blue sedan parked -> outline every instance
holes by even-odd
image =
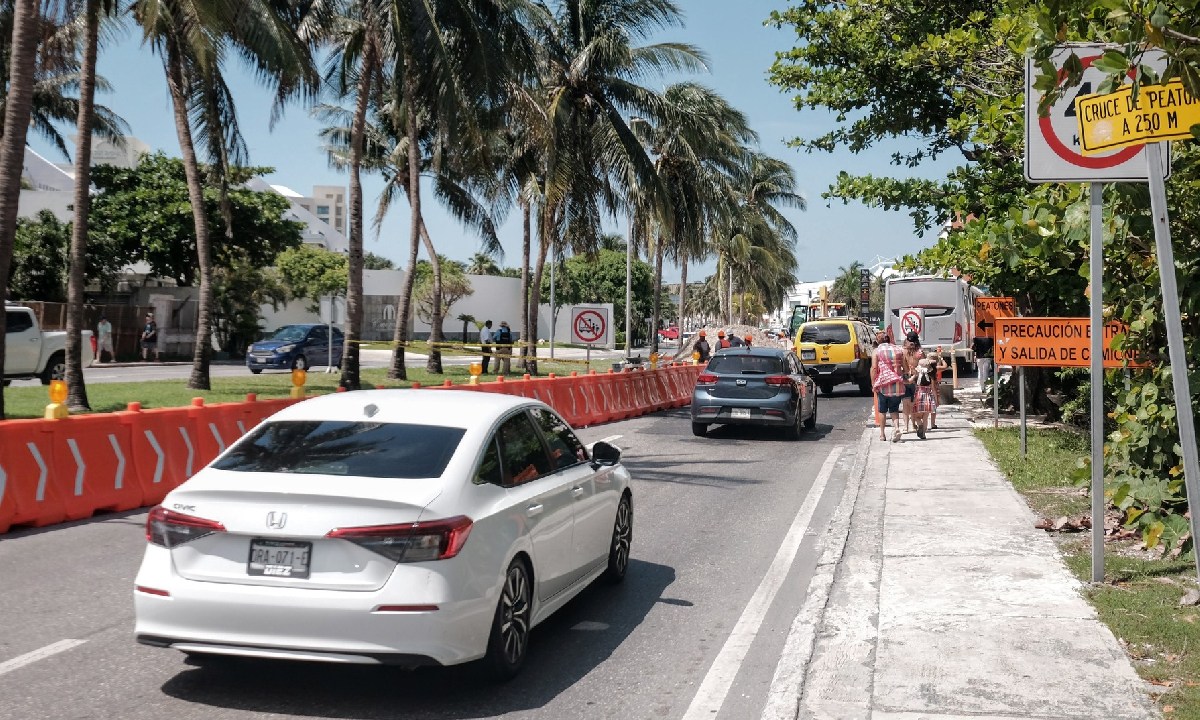
[[[783,428],[790,439],[799,439],[803,430],[816,428],[817,400],[814,382],[803,365],[792,351],[778,348],[742,348],[722,349],[711,358],[705,370],[698,376],[692,397],[691,414],[693,435],[704,437],[710,424],[744,424]]]
[[[313,365],[333,365],[339,368],[343,349],[343,332],[336,327],[332,328],[332,339],[329,333],[329,326],[322,324],[297,324],[280,327],[269,338],[254,343],[249,347],[246,357],[247,368],[256,375],[264,369],[306,369]]]

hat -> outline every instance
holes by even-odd
[[[509,325],[507,321],[501,321],[500,324],[501,327],[509,327]]]
[[[724,330],[719,330],[717,334],[718,334],[718,337],[725,337],[725,333]]]
[[[751,342],[753,339],[752,335],[748,334],[744,338],[746,342]]]
[[[906,336],[906,341],[919,344],[920,342],[920,338],[919,334],[915,331],[909,331]]]
[[[704,338],[702,337],[706,337],[706,333],[703,329],[698,332],[698,336]]]

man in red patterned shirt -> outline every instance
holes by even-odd
[[[876,334],[877,346],[872,356],[871,376],[872,386],[876,393],[879,412],[884,417],[884,425],[880,425],[880,439],[887,440],[885,429],[889,413],[892,419],[893,427],[892,442],[899,442],[901,437],[900,418],[900,407],[905,391],[904,377],[908,374],[904,355],[898,347],[892,344],[889,337],[883,331]]]

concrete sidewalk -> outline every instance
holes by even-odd
[[[938,425],[923,442],[910,433],[898,444],[878,440],[878,430],[870,426],[871,448],[824,611],[819,614],[799,696],[798,717],[915,720],[1027,718],[1116,719],[1157,717],[1147,691],[1118,642],[1080,594],[1081,585],[1065,567],[1051,538],[1033,527],[1036,518],[973,435],[962,405],[945,405],[939,410]],[[974,379],[962,399],[980,404]]]

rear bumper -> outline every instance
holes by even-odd
[[[822,364],[806,363],[805,367],[813,369],[818,373],[813,377],[818,385],[829,382],[836,384],[851,382],[856,382],[865,377],[869,377],[869,361],[855,360],[848,363]]]
[[[713,397],[705,393],[697,392],[692,395],[691,416],[693,422],[700,423],[775,426],[789,427],[795,423],[797,410],[795,400],[789,395],[783,395],[770,399],[737,399]],[[741,411],[748,411],[749,415],[742,417],[734,417],[734,409]]]

